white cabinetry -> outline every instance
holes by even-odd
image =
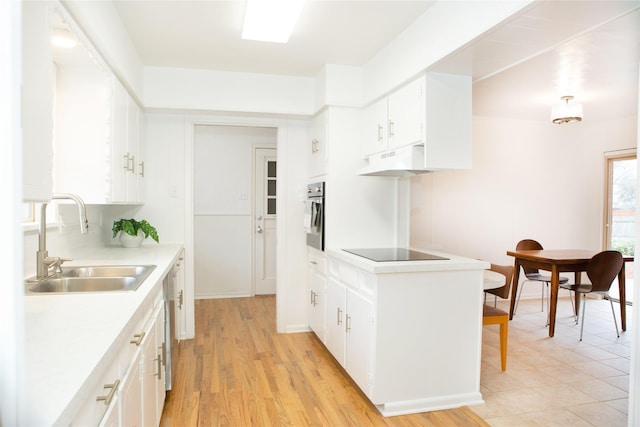
[[[364,110],[363,128],[361,145],[363,157],[379,156],[397,149],[414,145],[424,146],[424,161],[423,168],[432,170],[443,169],[471,168],[471,77],[436,73],[426,73],[383,98],[373,103]]]
[[[385,416],[437,410],[481,403],[480,385],[480,363],[483,269],[487,267],[485,262],[453,256],[439,264],[435,261],[400,263],[378,263],[337,251],[330,251],[327,256],[328,272],[327,284],[326,347],[365,394]],[[444,318],[448,319],[446,328],[441,327]],[[453,293],[456,298],[442,298]],[[460,313],[452,317],[450,313]]]
[[[22,10],[22,123],[23,175],[23,200],[33,202],[50,200],[53,187],[52,163],[53,149],[53,112],[54,70],[50,35],[51,27],[50,23],[51,11],[49,2],[29,2],[21,2]]]
[[[392,149],[410,145],[421,142],[424,119],[424,88],[425,82],[424,78],[419,78],[402,87],[388,96],[375,102],[364,110],[364,126],[362,144],[362,152],[364,157]]]
[[[82,45],[73,50],[77,52],[72,56],[54,50],[53,57],[55,64],[55,100],[47,106],[55,112],[53,169],[55,178],[54,191],[79,194],[87,204],[113,204],[142,203],[144,194],[140,152],[145,152],[142,146],[144,139],[140,124],[142,113],[135,101],[73,22],[71,17],[60,10],[61,17],[76,34]]]
[[[314,116],[310,124],[309,175],[310,178],[316,178],[325,174],[326,174],[327,162],[328,157],[327,154],[327,113],[325,109]]]
[[[329,277],[327,281],[326,316],[326,339],[325,344],[328,349],[349,374],[367,396],[371,397],[371,370],[373,329],[374,324],[372,295],[369,294],[373,283],[366,283],[366,277],[360,272],[348,265],[331,259],[329,265]]]
[[[164,308],[161,304],[146,332],[142,345],[142,353],[143,357],[141,381],[142,389],[142,425],[149,426],[155,426],[159,425],[165,393],[163,366],[163,362],[164,354],[163,350],[164,320]]]
[[[325,335],[325,257],[323,253],[312,248],[308,248],[309,254],[309,282],[310,286],[309,293],[309,322],[311,330],[316,334],[321,341],[324,341]]]
[[[110,353],[111,361],[94,388],[94,392],[89,394],[81,409],[74,418],[72,425],[77,426],[95,425],[114,426],[159,426],[166,393],[163,364],[165,359],[164,348],[164,305],[161,293],[156,292],[154,298],[139,315],[139,320],[129,333],[124,335],[125,340],[118,350]]]

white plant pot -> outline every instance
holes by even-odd
[[[127,233],[120,230],[119,239],[123,247],[128,248],[136,248],[140,247],[144,239],[144,234],[142,230],[138,230],[137,236],[132,236]]]

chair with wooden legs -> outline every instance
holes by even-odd
[[[552,276],[541,274],[537,268],[527,267],[522,267],[524,271],[526,279],[520,287],[516,300],[513,313],[515,316],[518,306],[518,305],[522,291],[526,282],[540,282],[542,289],[541,311],[544,311],[545,291],[545,285],[546,287],[547,315],[547,326],[549,323],[549,288]],[[531,239],[525,239],[518,242],[516,246],[516,250],[542,250],[543,246],[538,241]],[[560,285],[568,283],[568,277],[559,276]],[[577,324],[577,317],[575,307],[573,307],[573,299],[570,300],[573,308],[575,319]]]
[[[620,252],[612,250],[607,250],[594,255],[588,263],[586,272],[591,284],[569,284],[562,284],[561,287],[576,292],[582,296],[582,307],[581,311],[582,317],[580,332],[580,341],[582,341],[586,306],[587,293],[597,293],[601,294],[608,299],[610,303],[617,336],[620,337],[614,310],[613,303],[607,295],[613,282],[619,274],[624,262],[623,258]]]
[[[502,371],[506,371],[507,355],[508,329],[509,313],[498,308],[483,303],[483,325],[492,325],[496,324],[500,325],[500,344],[501,366]],[[490,270],[499,273],[504,276],[504,285],[499,288],[494,288],[497,294],[501,295],[503,294],[508,297],[510,291],[513,275],[513,266],[503,266],[491,264]]]

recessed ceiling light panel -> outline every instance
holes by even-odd
[[[287,43],[296,21],[304,5],[304,0],[248,0],[245,13],[244,25],[242,35],[242,39],[282,43]]]

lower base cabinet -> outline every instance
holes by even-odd
[[[96,393],[87,397],[86,401],[74,418],[72,426],[130,427],[159,426],[166,394],[164,372],[165,357],[164,314],[164,303],[162,299],[162,286],[159,286],[160,291],[147,306],[146,310],[141,314],[139,322],[120,349],[117,356],[102,376],[100,384],[96,386]]]

